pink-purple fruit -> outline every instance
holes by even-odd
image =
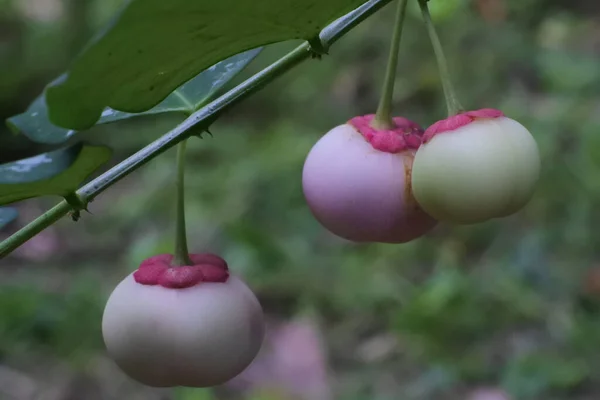
[[[190,255],[194,266],[171,267],[172,255],[164,254],[146,259],[136,271],[124,279],[113,291],[105,307],[102,324],[103,337],[109,354],[121,369],[132,378],[148,386],[159,387],[185,386],[192,387],[207,387],[221,384],[233,378],[245,369],[256,356],[261,346],[264,334],[264,324],[261,306],[251,290],[239,279],[230,275],[225,261],[219,257],[211,254],[200,254]]]
[[[404,243],[419,237],[433,228],[437,222],[423,211],[412,195],[411,182],[411,173],[414,155],[421,142],[422,129],[415,123],[401,117],[394,118],[395,128],[386,131],[371,128],[372,114],[353,118],[347,123],[336,127],[324,135],[312,148],[305,161],[302,180],[304,194],[310,209],[317,220],[331,232],[343,238],[357,242]]]

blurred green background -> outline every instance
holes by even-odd
[[[100,322],[105,301],[115,285],[147,256],[171,251],[173,239],[174,150],[162,156],[102,194],[77,224],[65,218],[4,259],[0,271],[0,399],[89,400],[122,399],[167,400],[258,399],[355,400],[591,400],[600,398],[600,68],[600,3],[594,0],[430,0],[462,103],[469,108],[496,107],[527,126],[540,144],[544,169],[536,196],[517,216],[469,227],[441,225],[427,236],[406,245],[355,245],[326,232],[311,216],[302,196],[300,177],[305,155],[322,134],[355,115],[375,111],[386,58],[394,5],[390,5],[339,41],[325,58],[306,62],[224,116],[213,127],[214,138],[190,140],[186,206],[191,250],[219,252],[256,291],[268,316],[269,331],[262,353],[253,366],[230,384],[213,390],[153,390],[135,383],[122,374],[107,357],[102,344]],[[70,59],[116,10],[121,0],[0,0],[0,115],[2,119],[24,111],[45,85],[67,68]],[[434,57],[414,1],[405,30],[394,107],[395,112],[427,125],[446,116]],[[172,117],[150,117],[96,128],[82,136],[88,140],[115,148],[114,165],[181,121]],[[43,148],[11,134],[0,126],[0,162],[33,155]],[[0,233],[3,239],[57,202],[53,197],[19,203],[20,218]],[[261,69],[297,43],[271,45],[237,80]]]

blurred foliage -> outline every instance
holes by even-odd
[[[475,226],[459,227],[441,225],[429,236],[405,245],[356,245],[329,235],[311,216],[302,197],[300,178],[304,158],[313,144],[329,129],[357,114],[375,111],[394,13],[385,10],[357,28],[332,48],[328,57],[303,64],[224,116],[211,129],[215,136],[190,140],[187,194],[188,229],[191,249],[218,251],[257,291],[268,315],[286,319],[310,309],[318,315],[335,384],[336,399],[416,399],[460,400],[474,387],[502,387],[517,400],[589,400],[600,397],[600,236],[597,232],[600,216],[600,6],[593,0],[454,0],[434,13],[463,105],[470,107],[498,107],[527,126],[539,142],[544,169],[535,199],[516,216]],[[2,262],[0,296],[0,350],[3,363],[38,378],[36,364],[41,359],[55,369],[68,363],[70,371],[97,378],[97,357],[104,355],[99,327],[103,303],[114,286],[146,256],[172,250],[174,151],[170,151],[101,195],[77,224],[66,219],[38,236]],[[110,16],[119,2],[103,0],[4,0],[0,2],[0,115],[4,118],[24,111],[49,81],[58,76],[85,41]],[[445,107],[430,45],[417,13],[411,12],[403,39],[394,110],[425,125],[444,117]],[[155,116],[96,128],[84,134],[85,139],[114,147],[121,160],[171,128],[180,118]],[[1,127],[0,160],[4,162],[35,153],[36,146]],[[76,399],[133,398],[144,389],[121,377],[104,383],[113,395],[90,397],[94,387]],[[6,236],[53,204],[50,198],[19,203],[21,217],[0,234]],[[243,75],[259,70],[294,45],[286,43],[269,46]],[[391,335],[396,341],[383,355],[366,357],[360,349],[382,335]],[[219,391],[177,390],[168,393],[176,400],[221,399]],[[247,399],[285,399],[276,393],[258,391]]]

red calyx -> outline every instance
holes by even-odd
[[[478,119],[490,119],[502,117],[505,115],[500,110],[489,108],[470,111],[455,115],[443,120],[438,121],[425,130],[423,137],[423,143],[426,143],[433,138],[436,134],[455,130],[469,124]]]
[[[183,266],[172,266],[173,255],[169,254],[162,254],[151,257],[143,261],[133,275],[136,282],[145,285],[159,285],[168,288],[174,288],[178,289],[190,287],[203,282],[227,282],[229,275],[227,262],[215,254],[207,253],[189,255],[193,265]]]
[[[353,117],[348,123],[354,127],[374,148],[380,151],[391,153],[397,153],[409,149],[416,149],[421,145],[422,141],[421,137],[423,133],[423,129],[417,124],[403,117],[398,117],[392,118],[396,128],[388,130],[381,130],[373,128],[370,124],[375,116],[375,114]]]

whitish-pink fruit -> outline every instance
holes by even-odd
[[[346,239],[358,242],[404,243],[419,237],[433,228],[437,222],[423,211],[412,195],[411,184],[411,172],[415,151],[421,144],[422,129],[412,121],[401,117],[394,118],[395,128],[390,130],[379,130],[369,126],[375,115],[367,115],[353,118],[345,124],[336,127],[323,136],[312,148],[305,161],[302,178],[304,195],[315,218],[331,232]]]
[[[501,111],[492,108],[463,113],[438,122],[428,128],[423,136],[423,143],[417,151],[414,161],[412,175],[412,184],[414,196],[422,207],[436,219],[461,224],[470,224],[510,215],[522,208],[533,195],[540,172],[540,156],[536,142],[528,130],[515,120],[505,117]]]
[[[175,386],[206,387],[222,384],[242,372],[253,361],[261,346],[264,335],[264,324],[261,306],[251,290],[240,279],[230,276],[226,262],[215,254],[191,254],[192,266],[171,267],[172,255],[164,254],[146,259],[136,271],[123,280],[112,293],[105,307],[102,325],[104,340],[109,354],[121,369],[132,378],[144,384],[155,387],[171,387]]]

